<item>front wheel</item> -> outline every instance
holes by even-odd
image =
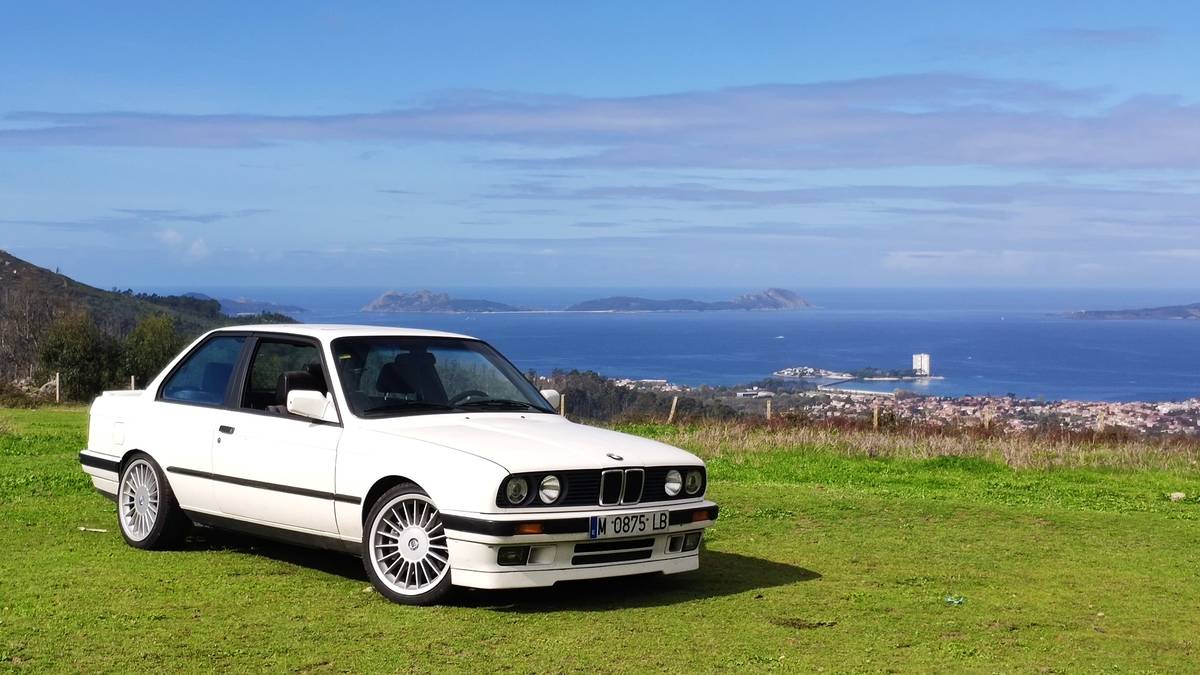
[[[182,541],[186,533],[189,522],[178,506],[172,491],[161,470],[153,459],[143,453],[136,453],[122,466],[117,494],[117,507],[119,524],[123,537],[129,545],[143,549],[164,549],[174,547]]]
[[[448,543],[440,513],[428,495],[415,484],[403,483],[388,490],[375,504],[367,517],[363,548],[364,567],[375,588],[384,596],[397,603],[417,605],[436,604],[450,591],[451,581]]]

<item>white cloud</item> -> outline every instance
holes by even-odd
[[[572,167],[677,167],[751,169],[806,169],[840,167],[967,166],[1109,169],[1200,168],[1200,106],[1178,98],[1137,96],[1119,102],[1102,90],[1068,88],[1050,82],[931,72],[833,81],[748,86],[625,97],[516,96],[493,93],[439,100],[403,109],[332,115],[175,114],[154,112],[13,112],[1,118],[18,127],[0,129],[0,146],[102,146],[246,148],[285,142],[433,141],[503,143],[520,150],[506,160],[521,165]],[[1088,34],[1094,40],[1114,38]]]
[[[1142,255],[1154,257],[1181,260],[1200,260],[1200,248],[1177,248],[1173,249],[1167,249],[1144,251]]]
[[[935,275],[962,274],[971,277],[1020,274],[1029,271],[1033,265],[1045,257],[1042,253],[1016,250],[984,251],[971,249],[946,251],[927,250],[923,251],[895,251],[885,254],[882,264],[885,269],[921,275]]]
[[[157,240],[171,248],[175,248],[181,245],[184,240],[184,235],[177,230],[172,228],[165,228],[154,233],[154,236]]]
[[[187,248],[185,253],[186,257],[192,260],[199,260],[205,258],[209,255],[210,250],[203,238],[195,238]]]

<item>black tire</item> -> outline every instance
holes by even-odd
[[[191,524],[179,507],[169,483],[159,465],[148,454],[137,452],[126,458],[121,467],[117,491],[117,512],[119,529],[127,544],[136,548],[147,550],[163,550],[177,547],[183,540]],[[154,487],[146,490],[146,480],[153,477]]]
[[[427,606],[439,603],[450,593],[452,584],[447,541],[440,514],[426,492],[413,483],[401,483],[388,490],[375,501],[364,522],[361,550],[365,570],[375,589],[386,598],[399,604]],[[403,510],[411,505],[413,516],[407,523],[408,512]],[[410,577],[414,582],[410,588],[405,583]]]

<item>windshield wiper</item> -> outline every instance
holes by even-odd
[[[548,412],[541,407],[525,401],[506,399],[500,399],[490,398],[486,399],[471,400],[458,404],[457,408],[515,408],[525,410],[534,409],[544,412]]]
[[[400,412],[408,410],[453,410],[454,408],[448,405],[423,401],[407,401],[401,400],[391,402],[363,410],[361,414],[365,416],[370,415],[391,412]]]

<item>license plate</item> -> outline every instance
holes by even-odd
[[[591,516],[589,524],[589,538],[594,539],[635,536],[654,533],[666,530],[669,525],[669,511],[658,511],[646,513],[619,515]]]

